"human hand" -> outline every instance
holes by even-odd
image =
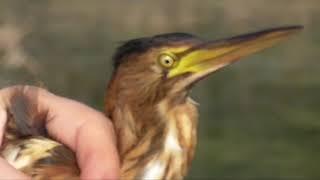
[[[6,88],[0,90],[0,143],[1,145],[7,119],[7,113],[6,109],[10,106],[10,100],[16,93],[21,93],[25,96],[37,107],[38,111],[37,113],[46,113],[45,126],[50,136],[67,146],[75,152],[81,172],[81,179],[117,179],[119,176],[119,160],[116,147],[116,142],[112,122],[101,113],[83,104],[76,101],[55,95],[43,89],[30,86],[14,86]],[[30,178],[15,169],[2,158],[0,158],[0,179],[25,179]]]

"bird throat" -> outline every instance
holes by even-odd
[[[122,164],[121,171],[121,179],[182,179],[186,174],[192,160],[196,143],[197,115],[198,116],[196,107],[191,99],[185,98],[183,102],[173,103],[169,98],[161,101],[153,105],[133,105],[127,104],[115,105],[111,112],[107,112],[113,121],[116,131],[118,139],[118,147]]]

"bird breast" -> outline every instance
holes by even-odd
[[[173,122],[172,124],[168,129],[164,142],[164,149],[149,162],[146,167],[143,174],[143,179],[161,179],[164,177],[170,177],[172,173],[173,172],[177,171],[182,165],[181,163],[184,156],[184,152],[178,140],[178,136],[176,127],[175,126]],[[174,158],[174,161],[171,161],[172,158]],[[171,168],[167,168],[167,166],[170,166]]]
[[[196,135],[197,116],[197,112],[194,105],[187,100],[187,103],[178,105],[179,106],[170,107],[168,103],[164,101],[159,104],[158,109],[160,113],[164,118],[165,116],[166,126],[165,137],[163,143],[163,149],[152,158],[147,164],[143,172],[143,179],[181,179],[184,177],[189,166],[190,160],[193,156],[194,148],[196,141],[195,135]]]

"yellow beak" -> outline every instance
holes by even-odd
[[[304,27],[300,26],[291,26],[289,27],[284,27],[269,29],[262,31],[238,36],[226,39],[215,41],[209,41],[196,46],[183,52],[176,54],[179,59],[177,66],[168,72],[168,76],[169,78],[188,73],[196,74],[196,78],[200,78],[223,67],[236,61],[243,57],[244,57],[272,46],[277,43],[285,39],[291,35],[299,31]]]

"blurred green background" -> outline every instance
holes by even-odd
[[[165,0],[160,1],[140,0],[79,0],[57,1],[0,0],[0,87],[16,84],[31,84],[43,86],[58,94],[79,100],[102,110],[104,90],[112,70],[111,57],[114,50],[124,40],[153,34],[177,31],[193,33],[208,39],[220,38],[271,27],[295,24],[305,25],[305,30],[285,43],[248,58],[215,74],[195,87],[191,95],[200,103],[200,115],[199,142],[195,159],[189,178],[209,177],[218,179],[227,178],[233,179],[260,178],[320,178],[319,164],[320,160],[320,47],[320,0],[312,0],[179,0],[175,1]]]

